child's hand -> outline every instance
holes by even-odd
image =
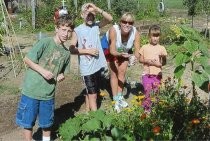
[[[129,58],[130,55],[127,53],[121,53],[121,56],[125,58]]]
[[[99,50],[95,48],[91,48],[89,49],[88,50],[88,54],[89,54],[93,56],[98,56],[99,54]]]
[[[42,69],[44,70],[41,71],[41,75],[47,80],[53,79],[54,77],[53,73],[47,70]]]
[[[158,67],[162,67],[162,65],[158,60],[154,59],[152,60],[151,61],[151,65]]]
[[[99,7],[97,7],[92,3],[88,3],[86,7],[86,11],[89,12],[97,12],[98,8]]]
[[[60,74],[57,76],[57,82],[60,82],[64,80],[65,78],[63,74],[64,73]]]

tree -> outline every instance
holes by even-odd
[[[206,17],[206,21],[205,34],[205,39],[207,37],[208,29],[208,25],[209,27],[208,22],[209,24],[210,9],[210,0],[203,0],[201,1],[202,11],[205,13]]]
[[[198,5],[199,0],[183,0],[183,5],[187,7],[188,9],[188,15],[191,16],[192,20],[192,28],[193,26],[194,16],[197,15]]]

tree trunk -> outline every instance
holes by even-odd
[[[192,23],[191,27],[193,28],[194,26],[194,16],[191,17]]]

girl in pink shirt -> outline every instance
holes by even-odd
[[[160,45],[159,42],[161,30],[159,26],[157,25],[152,25],[149,30],[149,43],[145,45],[144,44],[140,50],[139,49],[140,59],[140,63],[144,64],[143,65],[142,82],[144,89],[145,99],[143,103],[143,106],[145,110],[145,112],[151,112],[151,108],[152,104],[150,96],[150,94],[155,93],[156,93],[160,84],[162,77],[162,66],[166,64],[166,57],[167,53],[165,47]]]

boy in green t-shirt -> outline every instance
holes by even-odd
[[[28,66],[23,83],[22,94],[18,107],[16,118],[16,124],[24,128],[24,135],[26,141],[32,140],[32,130],[35,123],[37,116],[39,121],[39,125],[43,130],[43,141],[49,141],[51,132],[49,128],[53,125],[54,113],[54,104],[55,88],[56,84],[64,79],[64,73],[68,72],[70,59],[70,54],[68,50],[64,45],[64,42],[68,40],[73,30],[73,24],[71,18],[67,15],[59,17],[56,23],[55,30],[55,36],[53,37],[45,38],[38,41],[29,52],[24,59],[24,61]]]

